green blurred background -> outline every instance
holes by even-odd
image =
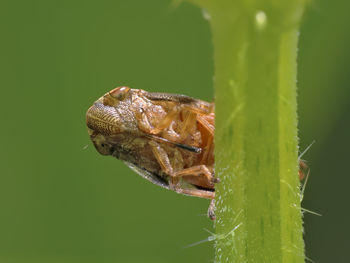
[[[189,244],[204,239],[209,235],[203,228],[212,229],[211,223],[204,215],[208,204],[206,200],[181,196],[153,185],[132,172],[119,161],[99,155],[90,143],[85,126],[85,110],[102,94],[118,85],[126,85],[151,91],[181,93],[207,100],[212,100],[213,50],[208,22],[203,19],[201,10],[185,2],[175,9],[169,0],[130,1],[84,1],[2,0],[0,4],[1,129],[0,166],[0,263],[51,262],[55,263],[164,262],[213,262],[214,255],[211,242],[190,248],[183,248]],[[305,214],[305,235],[307,255],[317,262],[346,262],[350,245],[349,176],[350,92],[350,17],[348,13],[350,2],[318,0],[312,3],[306,15],[301,29],[299,55],[299,121],[301,150],[317,140],[305,156],[312,171],[302,206],[321,213],[322,217]]]

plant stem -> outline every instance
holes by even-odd
[[[214,46],[216,122],[215,146],[216,174],[222,181],[216,188],[216,204],[217,208],[215,256],[217,262],[304,262],[304,243],[302,237],[303,232],[300,205],[300,196],[298,174],[298,152],[296,98],[296,61],[298,30],[304,6],[304,0],[282,0],[278,1],[268,0],[237,0],[233,1],[217,0],[192,0],[209,12]]]

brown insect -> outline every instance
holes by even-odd
[[[219,181],[214,175],[214,142],[214,104],[182,95],[159,93],[153,93],[126,87],[118,87],[107,93],[96,101],[87,111],[86,120],[91,139],[98,152],[104,155],[111,155],[121,160],[132,169],[143,177],[155,184],[182,194],[211,199],[215,198],[214,185]]]
[[[214,166],[214,134],[215,130],[214,121],[215,117],[214,110],[214,104],[182,95],[162,93],[154,93],[126,87],[117,87],[100,98],[87,110],[86,120],[90,137],[97,151],[103,155],[111,155],[121,160],[133,170],[146,179],[155,184],[182,194],[204,198],[212,200],[208,212],[210,218],[215,220],[214,209],[215,185],[219,180],[215,177]],[[300,178],[304,174],[300,172]]]

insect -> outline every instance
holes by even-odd
[[[99,98],[88,110],[86,114],[86,121],[88,128],[88,132],[93,143],[98,152],[103,155],[110,155],[121,160],[134,171],[146,179],[157,185],[174,191],[178,193],[212,200],[209,207],[208,215],[211,219],[215,219],[214,209],[215,185],[220,180],[215,177],[214,164],[214,156],[215,108],[214,104],[182,95],[149,92],[139,89],[132,89],[128,87],[117,87]],[[303,173],[298,172],[301,178]]]

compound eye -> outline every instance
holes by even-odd
[[[118,87],[109,92],[110,96],[114,98],[119,100],[120,101],[124,99],[130,90],[130,88],[128,87]]]
[[[103,100],[103,104],[106,105],[116,107],[120,101],[124,100],[130,90],[130,88],[126,87],[118,87],[114,89],[111,91],[107,93],[109,94],[104,95]]]

